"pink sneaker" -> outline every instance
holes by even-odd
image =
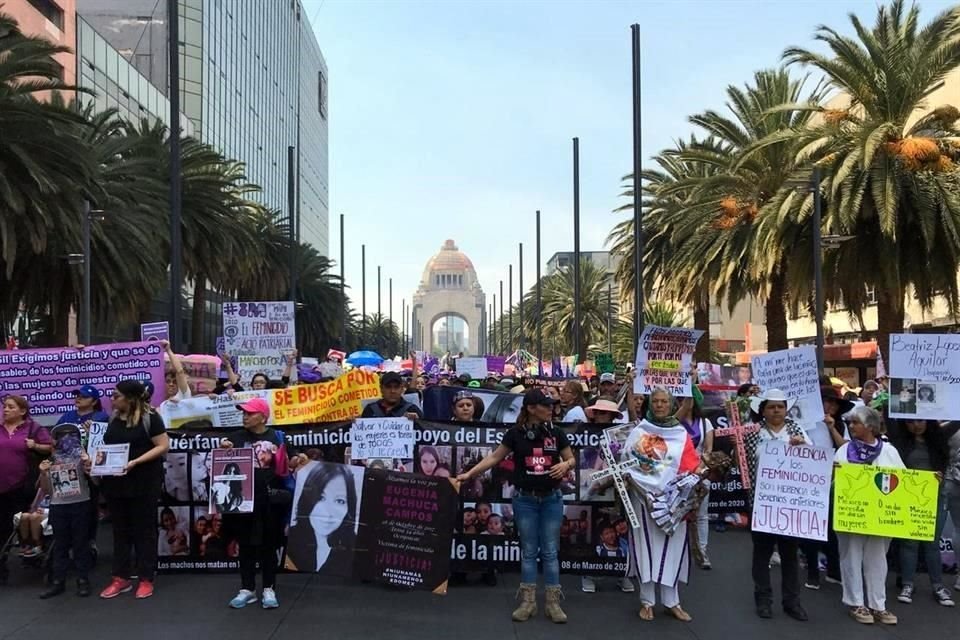
[[[154,594],[154,589],[152,581],[141,579],[138,584],[135,595],[136,599],[145,599],[150,597]]]
[[[123,578],[113,577],[111,583],[100,593],[100,597],[104,599],[112,599],[123,593],[126,593],[131,591],[133,587],[131,581]]]

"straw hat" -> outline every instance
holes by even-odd
[[[585,412],[588,418],[592,419],[595,412],[607,412],[615,414],[616,418],[621,420],[623,415],[616,403],[612,401],[604,399],[598,399],[594,405],[586,407]]]

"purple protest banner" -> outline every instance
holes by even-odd
[[[488,372],[495,372],[498,374],[502,374],[506,363],[506,356],[497,356],[487,355],[486,358]]]
[[[21,395],[29,399],[31,416],[42,424],[52,423],[63,413],[74,408],[74,390],[83,385],[93,385],[100,391],[104,409],[109,411],[110,393],[118,381],[126,379],[135,379],[145,382],[152,381],[155,388],[153,403],[157,404],[164,400],[164,366],[163,349],[155,342],[135,342],[88,346],[81,349],[68,347],[62,348],[0,351],[0,395]]]
[[[165,321],[160,322],[148,323],[140,325],[141,341],[146,342],[164,340],[169,340],[169,323]]]

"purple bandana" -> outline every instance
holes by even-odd
[[[702,436],[702,422],[700,418],[696,418],[694,421],[689,423],[683,420],[680,421],[688,433],[695,448],[699,446]]]
[[[876,460],[880,453],[883,443],[880,439],[876,440],[875,444],[870,445],[856,439],[851,439],[847,448],[847,461],[851,463],[860,464],[869,464]]]

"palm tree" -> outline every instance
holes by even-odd
[[[525,295],[524,327],[519,328],[519,315],[515,311],[514,333],[517,338],[523,330],[526,344],[533,344],[537,333],[537,324],[541,325],[545,347],[551,346],[550,351],[554,356],[576,354],[582,359],[587,355],[587,344],[605,342],[608,312],[611,307],[616,314],[617,305],[608,298],[608,275],[605,269],[590,261],[582,261],[580,270],[581,316],[579,345],[574,344],[575,313],[573,292],[574,276],[572,267],[563,267],[553,274],[542,279],[541,290],[541,308],[536,307],[535,285]],[[505,316],[500,318],[500,326],[506,327]],[[519,340],[515,339],[512,344],[519,344]]]
[[[298,243],[295,250],[295,259],[297,271],[297,301],[300,306],[297,315],[299,342],[302,350],[306,353],[325,355],[328,349],[338,344],[341,331],[341,315],[339,310],[343,308],[339,275],[334,273],[335,264],[310,245]],[[391,322],[390,326],[396,331],[396,325]]]
[[[849,16],[857,38],[847,37],[824,25],[817,30],[814,38],[826,44],[832,55],[824,55],[795,46],[786,50],[783,58],[789,63],[813,68],[823,73],[831,88],[842,92],[850,102],[846,108],[804,107],[819,114],[818,125],[784,132],[800,145],[795,161],[809,165],[815,163],[824,168],[825,226],[829,231],[855,237],[827,256],[824,267],[831,296],[842,296],[846,306],[856,313],[866,305],[866,286],[874,287],[877,297],[879,349],[888,358],[889,335],[903,330],[906,290],[912,290],[922,308],[928,309],[937,295],[945,295],[955,316],[960,302],[956,275],[960,266],[960,192],[957,166],[960,111],[950,104],[929,110],[928,97],[960,63],[960,7],[952,7],[935,16],[925,27],[919,27],[919,9],[898,0],[878,9],[873,29],[865,27],[855,15]],[[809,214],[809,197],[800,202],[784,193],[782,207],[801,221]],[[926,110],[925,116],[915,119],[919,110]]]

